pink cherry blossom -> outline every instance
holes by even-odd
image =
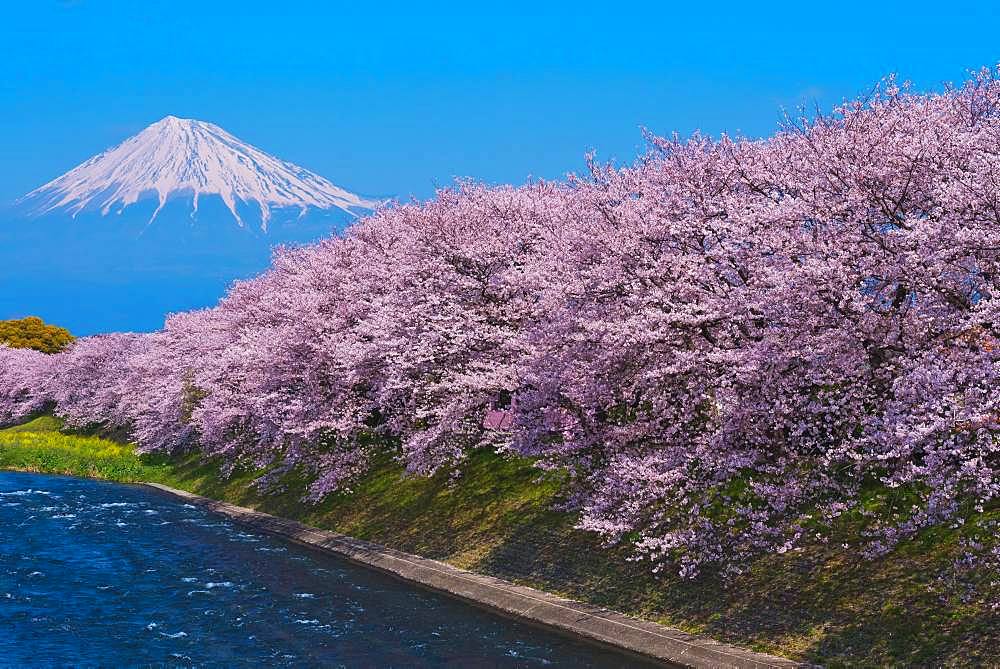
[[[985,70],[961,86],[935,94],[916,94],[888,79],[871,97],[842,105],[826,117],[791,119],[768,140],[649,137],[650,151],[633,166],[618,168],[593,163],[588,176],[516,187],[458,183],[429,202],[387,206],[338,236],[304,248],[278,250],[268,273],[234,286],[214,309],[172,315],[159,333],[85,338],[55,357],[0,348],[0,422],[10,422],[50,403],[74,425],[102,423],[127,429],[143,450],[197,449],[232,466],[273,467],[264,484],[292,466],[312,471],[311,501],[346,487],[380,455],[395,457],[415,476],[453,469],[475,448],[534,458],[540,467],[567,470],[582,526],[612,541],[625,541],[658,569],[669,565],[690,576],[709,564],[734,573],[756,554],[788,551],[805,541],[825,538],[840,516],[863,518],[867,554],[880,554],[930,526],[951,524],[998,501],[1000,483],[1000,81]],[[879,514],[863,503],[875,490],[887,493]]]

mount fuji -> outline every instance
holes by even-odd
[[[254,276],[267,268],[275,247],[310,243],[339,232],[352,221],[382,205],[382,201],[361,197],[311,171],[275,157],[240,140],[213,123],[168,116],[24,196],[0,214],[0,319],[33,315],[66,326],[79,335],[115,330],[151,330],[160,327],[167,313],[212,305],[233,281]]]
[[[338,209],[352,214],[357,210],[372,210],[378,202],[364,199],[337,186],[313,172],[274,157],[240,140],[216,125],[202,121],[167,116],[120,144],[94,157],[28,194],[18,202],[37,215],[63,211],[75,217],[82,211],[97,210],[105,216],[113,209],[120,213],[143,198],[156,198],[157,206],[149,220],[154,221],[169,199],[188,196],[192,203],[192,218],[197,214],[200,196],[219,196],[240,227],[244,224],[236,203],[257,204],[262,229],[266,229],[274,208],[296,208],[302,216],[311,208],[322,210]]]

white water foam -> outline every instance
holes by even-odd
[[[188,636],[186,632],[181,631],[173,634],[162,632],[159,633],[161,636],[172,639],[183,638]]]

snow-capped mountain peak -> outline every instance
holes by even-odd
[[[192,197],[192,217],[197,212],[199,196],[218,195],[241,226],[243,222],[237,210],[237,202],[253,203],[260,209],[261,223],[265,230],[273,208],[293,207],[303,214],[310,208],[325,209],[339,208],[352,214],[354,209],[371,210],[379,203],[364,199],[337,186],[313,172],[274,157],[240,140],[216,125],[203,121],[167,116],[120,144],[92,158],[22,198],[38,215],[64,209],[74,216],[87,209],[99,209],[103,216],[115,208],[118,212],[146,197],[156,197],[158,205],[151,218],[151,223],[169,199],[180,196]]]

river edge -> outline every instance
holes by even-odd
[[[138,483],[207,509],[253,529],[283,538],[313,549],[322,551],[390,575],[403,581],[441,593],[494,612],[591,643],[595,643],[647,659],[655,659],[670,667],[689,667],[693,669],[784,669],[807,666],[787,659],[746,650],[651,622],[632,618],[621,613],[563,598],[542,591],[460,569],[449,564],[421,557],[362,540],[156,483]]]
[[[402,581],[452,597],[486,610],[588,643],[604,647],[647,662],[653,660],[671,667],[690,667],[694,669],[773,669],[808,666],[789,659],[745,649],[651,621],[633,617],[611,609],[567,598],[495,577],[463,569],[453,565],[321,528],[284,517],[270,514],[137,477],[132,480],[122,480],[96,469],[86,476],[76,467],[62,467],[43,460],[24,467],[0,462],[0,471],[56,475],[149,488],[199,506],[246,526],[387,574]],[[97,441],[105,456],[119,456],[129,451],[129,445],[86,436],[85,441]],[[19,439],[28,439],[30,435],[60,434],[60,438],[74,438],[54,431],[47,432],[18,431]]]
[[[489,576],[461,569],[447,563],[422,557],[363,540],[153,482],[120,483],[103,477],[47,471],[41,468],[0,467],[0,471],[61,476],[147,488],[201,507],[247,527],[388,575],[403,582],[433,591],[514,620],[643,660],[661,662],[663,666],[696,669],[786,669],[815,666],[742,648],[607,609]]]
[[[0,432],[0,468],[87,477],[123,483],[154,482],[259,511],[513,583],[732,645],[816,665],[841,666],[994,666],[1000,627],[997,611],[985,610],[976,602],[957,601],[954,584],[935,577],[955,559],[955,531],[912,543],[879,560],[860,560],[854,552],[833,542],[754,561],[743,575],[727,583],[712,578],[680,579],[668,572],[654,574],[647,563],[632,561],[626,547],[604,545],[591,534],[575,528],[575,516],[563,510],[560,480],[524,461],[485,451],[471,453],[455,478],[446,472],[429,477],[411,476],[390,459],[377,463],[346,490],[316,503],[303,503],[310,478],[292,472],[265,488],[257,483],[266,470],[239,469],[223,473],[221,463],[194,452],[171,455],[141,455],[121,436],[65,431],[60,420],[46,415]]]
[[[626,666],[655,667],[656,661],[631,661],[618,649],[605,648],[490,612],[337,556],[253,529],[203,507],[147,487],[68,476],[0,471],[0,526],[18,530],[0,534],[0,666],[191,666],[370,666],[549,666],[615,669]]]

